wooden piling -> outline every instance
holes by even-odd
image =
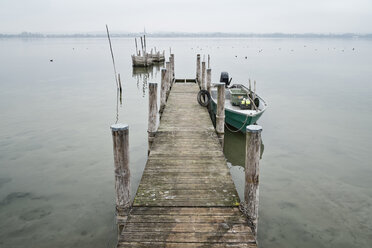
[[[135,37],[135,41],[136,53],[137,57],[138,56],[138,52],[137,43],[137,39]]]
[[[174,58],[174,54],[172,54],[170,55],[171,61],[170,59],[171,65],[172,77],[172,81],[173,83],[173,79],[175,78],[175,66],[174,61],[175,63]]]
[[[166,82],[167,84],[167,88],[166,97],[167,99],[171,88],[171,66],[170,62],[166,62],[166,68],[167,74],[166,72],[167,76],[166,78],[167,82]]]
[[[217,103],[216,122],[216,130],[218,137],[219,140],[222,147],[223,149],[224,145],[224,133],[225,113],[225,83],[218,83],[217,85],[216,83],[217,89]]]
[[[166,69],[162,69],[161,72],[161,91],[160,98],[161,96],[160,103],[160,109],[159,111],[161,115],[165,107],[166,101],[167,88],[167,84],[166,79],[167,81],[166,75],[167,71]]]
[[[201,84],[201,89],[204,90],[206,89],[206,63],[204,60],[202,63],[202,69]]]
[[[170,55],[169,60],[169,80],[170,84],[169,85],[171,89],[172,86],[173,77],[172,64],[172,58]]]
[[[129,157],[129,126],[124,124],[115,124],[111,126],[113,141],[113,147],[115,172],[115,179],[116,201],[116,209],[119,215],[120,215],[130,209],[130,180]]]
[[[246,146],[245,169],[245,179],[244,202],[242,208],[244,213],[247,217],[251,225],[252,230],[256,236],[257,234],[258,216],[259,194],[259,164],[261,144],[261,137],[262,127],[257,125],[250,125],[246,127]]]
[[[152,143],[156,133],[157,115],[158,110],[157,107],[157,83],[149,83],[149,107],[148,126],[148,151],[150,151]]]
[[[142,36],[140,37],[141,41],[142,54],[145,55],[144,53],[144,49]]]
[[[196,69],[196,78],[198,82],[199,88],[201,87],[201,74],[200,69],[201,71],[200,65],[201,67],[200,62],[200,54],[197,54]]]
[[[209,93],[211,93],[211,69],[209,68],[205,71],[207,72],[206,81],[206,88]]]

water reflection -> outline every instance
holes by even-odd
[[[226,158],[231,164],[233,166],[240,166],[244,168],[245,164],[245,153],[246,139],[246,135],[240,132],[232,132],[227,129],[225,129],[224,146],[224,151]],[[264,144],[262,140],[261,147],[261,151],[260,158],[261,160],[263,155],[264,149]]]
[[[137,89],[140,89],[140,86],[142,86],[142,97],[146,96],[145,95],[146,90],[148,87],[148,81],[158,77],[158,73],[160,72],[161,68],[164,68],[164,62],[159,62],[161,63],[156,63],[151,66],[147,67],[132,67],[132,77],[136,79],[137,85]]]

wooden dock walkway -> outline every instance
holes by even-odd
[[[130,212],[125,218],[120,219],[123,228],[119,236],[118,247],[173,247],[182,247],[186,248],[195,247],[257,247],[255,236],[249,226],[246,218],[239,210],[240,201],[230,174],[222,149],[206,108],[200,106],[196,99],[199,88],[196,83],[175,83],[171,90],[156,134],[151,149],[141,181]]]

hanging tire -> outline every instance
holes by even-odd
[[[200,105],[204,107],[207,107],[210,101],[211,95],[210,97],[210,93],[206,90],[200,90],[197,96],[197,100]]]

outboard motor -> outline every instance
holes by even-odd
[[[221,72],[220,81],[220,82],[225,83],[225,87],[228,87],[230,85],[231,79],[229,79],[229,76],[228,72]]]

